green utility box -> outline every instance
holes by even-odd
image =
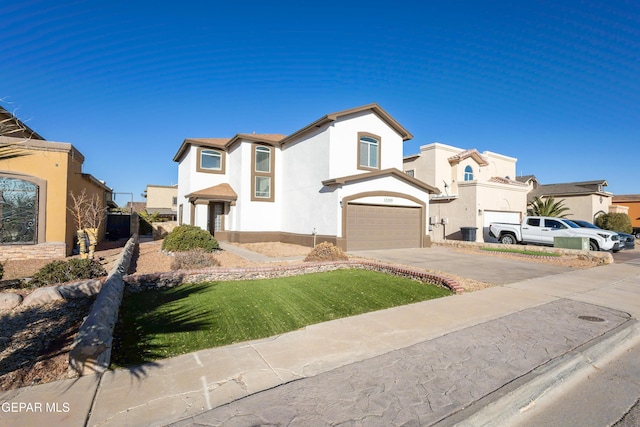
[[[589,251],[589,238],[585,237],[554,237],[554,248],[575,249]]]

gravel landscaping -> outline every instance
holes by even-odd
[[[5,390],[67,378],[68,353],[78,328],[89,311],[94,298],[69,299],[38,307],[27,307],[0,313],[0,389]],[[172,256],[161,251],[161,241],[149,241],[141,243],[132,260],[129,273],[137,275],[171,271]],[[255,243],[237,245],[274,258],[285,257],[303,257],[309,252],[309,248],[295,245],[279,243]],[[222,268],[243,268],[299,264],[303,261],[278,261],[266,263],[253,263],[226,251],[220,251],[214,255]],[[4,263],[5,271],[4,280],[29,277],[47,262],[30,260],[28,261],[8,261]],[[108,272],[122,250],[125,241],[105,242],[95,254]],[[428,271],[455,280],[467,292],[482,289],[492,285],[437,271]],[[564,257],[558,257],[551,259],[538,260],[532,259],[533,262],[544,262],[580,268],[592,267],[593,263]],[[26,296],[28,289],[14,289],[9,292],[16,292]],[[490,254],[485,256],[518,257],[512,254]],[[467,251],[470,249],[453,249]]]

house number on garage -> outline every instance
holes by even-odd
[[[383,199],[384,203],[393,203],[393,198],[388,198],[386,197]]]

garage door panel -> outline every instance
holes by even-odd
[[[351,204],[347,205],[347,250],[370,249],[389,249],[394,248],[421,247],[421,208],[363,205]]]

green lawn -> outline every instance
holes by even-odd
[[[560,254],[549,252],[530,250],[511,249],[505,248],[481,248],[481,250],[490,252],[499,252],[512,253],[529,255],[558,257],[561,256]]]
[[[349,269],[283,278],[245,281],[212,282],[182,285],[171,289],[150,291],[125,295],[115,333],[112,360],[115,366],[129,366],[207,348],[275,335],[325,321],[440,297],[453,294],[449,290],[404,278],[366,270]]]

